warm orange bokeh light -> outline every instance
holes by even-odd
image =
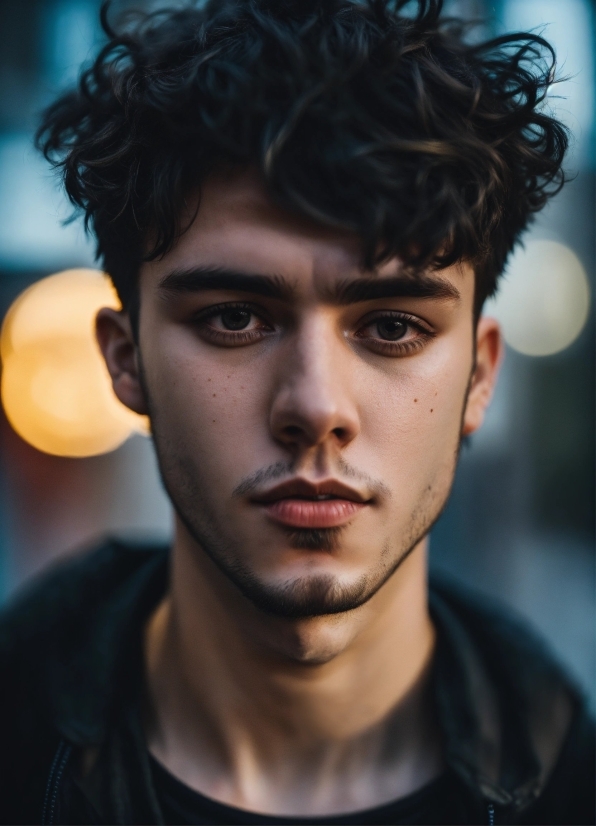
[[[54,455],[80,457],[95,455],[115,449],[135,430],[147,432],[145,420],[125,408],[113,395],[108,374],[94,338],[94,320],[98,309],[103,306],[119,307],[119,303],[109,279],[101,272],[93,270],[70,270],[46,278],[30,287],[16,299],[5,318],[0,341],[2,361],[2,401],[8,420],[19,435],[37,449]]]

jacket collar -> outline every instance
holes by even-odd
[[[168,581],[168,549],[162,546],[142,547],[111,540],[92,555],[96,570],[82,585],[78,595],[79,609],[75,617],[70,612],[67,621],[70,627],[53,635],[53,651],[47,652],[53,720],[60,734],[75,746],[98,747],[104,742],[115,709],[127,705],[130,699],[136,701],[143,673],[142,652],[142,634],[146,620],[165,593]]]

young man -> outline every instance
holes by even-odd
[[[413,15],[387,0],[219,0],[201,8],[176,8],[130,21],[110,40],[75,91],[59,100],[45,115],[40,143],[63,168],[67,191],[94,228],[100,255],[122,298],[123,312],[101,311],[97,336],[119,400],[149,416],[163,480],[177,515],[172,549],[126,547],[117,541],[58,567],[6,611],[2,623],[3,821],[60,823],[593,823],[593,731],[577,692],[529,633],[501,614],[441,584],[427,590],[426,539],[449,494],[461,440],[479,428],[493,389],[502,350],[498,325],[479,313],[522,229],[563,181],[564,130],[541,106],[552,77],[548,45],[535,35],[516,35],[469,48],[458,23],[439,20],[440,2],[420,2]]]

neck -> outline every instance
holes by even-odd
[[[295,620],[280,619],[262,614],[240,595],[198,548],[181,532],[174,547],[170,593],[152,616],[147,628],[146,653],[150,713],[146,727],[151,751],[174,774],[190,786],[225,803],[270,814],[324,815],[378,805],[420,788],[441,770],[440,749],[434,717],[429,674],[434,638],[426,601],[426,542],[419,544],[380,591],[360,608],[343,614]]]

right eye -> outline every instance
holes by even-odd
[[[252,306],[244,304],[225,304],[207,308],[195,318],[194,322],[198,327],[202,337],[217,345],[232,347],[250,344],[260,340],[272,331],[271,327],[260,317]]]

